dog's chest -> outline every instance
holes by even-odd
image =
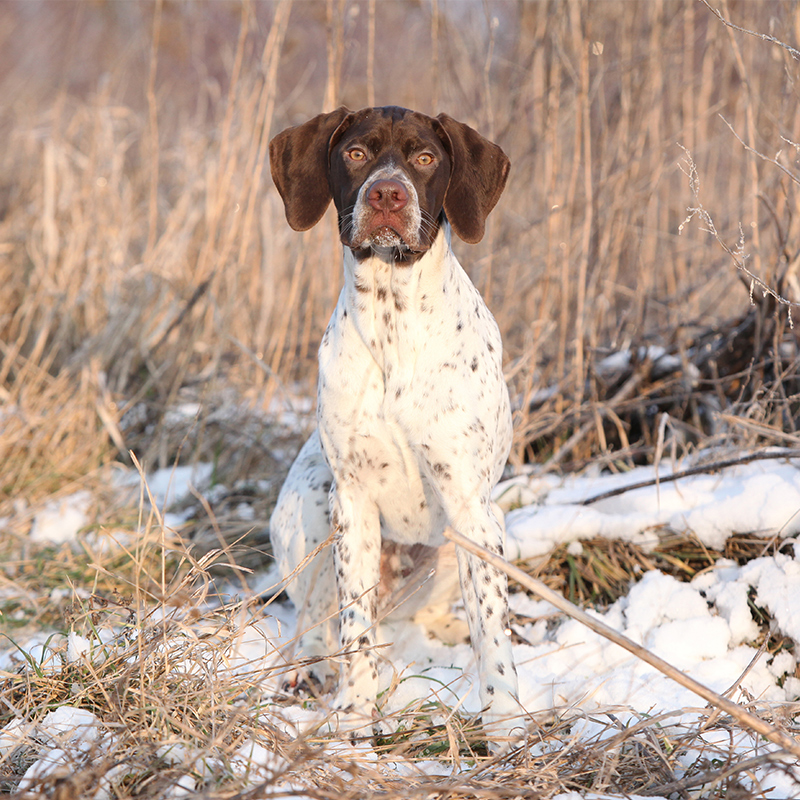
[[[447,257],[422,258],[412,267],[394,266],[381,261],[346,262],[346,285],[321,344],[318,413],[322,443],[337,484],[346,483],[378,505],[385,536],[401,542],[428,542],[436,540],[445,523],[436,488],[436,471],[446,468],[448,478],[458,480],[460,465],[471,472],[482,459],[487,473],[496,472],[491,452],[486,452],[485,441],[493,437],[497,419],[486,413],[506,396],[499,365],[499,333],[480,297],[455,260]]]

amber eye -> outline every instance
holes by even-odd
[[[359,148],[352,148],[345,153],[351,160],[359,162],[366,160],[367,157],[365,151]]]
[[[434,161],[434,156],[428,153],[423,153],[417,157],[417,163],[422,166],[427,166],[431,165]]]

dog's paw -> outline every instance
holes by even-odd
[[[399,716],[395,715],[389,716],[383,716],[376,707],[372,714],[372,730],[375,737],[379,740],[390,738],[399,731],[402,726],[402,722]]]
[[[289,671],[284,677],[282,688],[284,693],[297,696],[304,696],[319,697],[329,693],[333,690],[336,680],[336,673],[330,666],[330,662],[326,659]]]
[[[321,694],[321,687],[318,682],[310,676],[302,674],[299,670],[294,670],[286,675],[281,685],[281,689],[284,694],[298,697],[317,696]]]
[[[420,621],[426,629],[429,635],[435,637],[444,644],[452,646],[467,642],[470,636],[467,621],[455,615],[449,613],[442,616],[415,618],[415,621]]]

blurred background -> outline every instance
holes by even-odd
[[[304,235],[290,231],[268,171],[267,141],[280,130],[336,106],[403,105],[433,115],[443,110],[500,144],[513,162],[510,182],[478,246],[455,242],[456,252],[500,323],[517,430],[512,460],[574,470],[594,460],[613,470],[709,444],[738,447],[797,441],[797,350],[790,303],[797,299],[799,102],[798,3],[673,0],[283,0],[251,2],[133,2],[5,0],[0,11],[0,515],[93,475],[111,461],[129,462],[129,449],[150,467],[200,459],[213,461],[221,479],[275,475],[299,443],[275,433],[288,411],[301,428],[312,426],[316,349],[341,287],[341,258],[333,211]]]

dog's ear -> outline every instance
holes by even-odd
[[[287,221],[294,230],[303,231],[313,227],[322,217],[331,199],[328,175],[329,144],[332,136],[351,111],[343,106],[330,113],[321,114],[298,126],[287,129],[275,136],[269,143],[270,163],[272,177],[284,203]]]
[[[439,135],[451,159],[451,174],[444,200],[444,209],[453,229],[460,238],[468,243],[477,243],[483,238],[486,218],[497,202],[505,186],[510,166],[509,160],[501,148],[483,137],[470,127],[457,121],[443,113],[436,118],[439,124]]]

